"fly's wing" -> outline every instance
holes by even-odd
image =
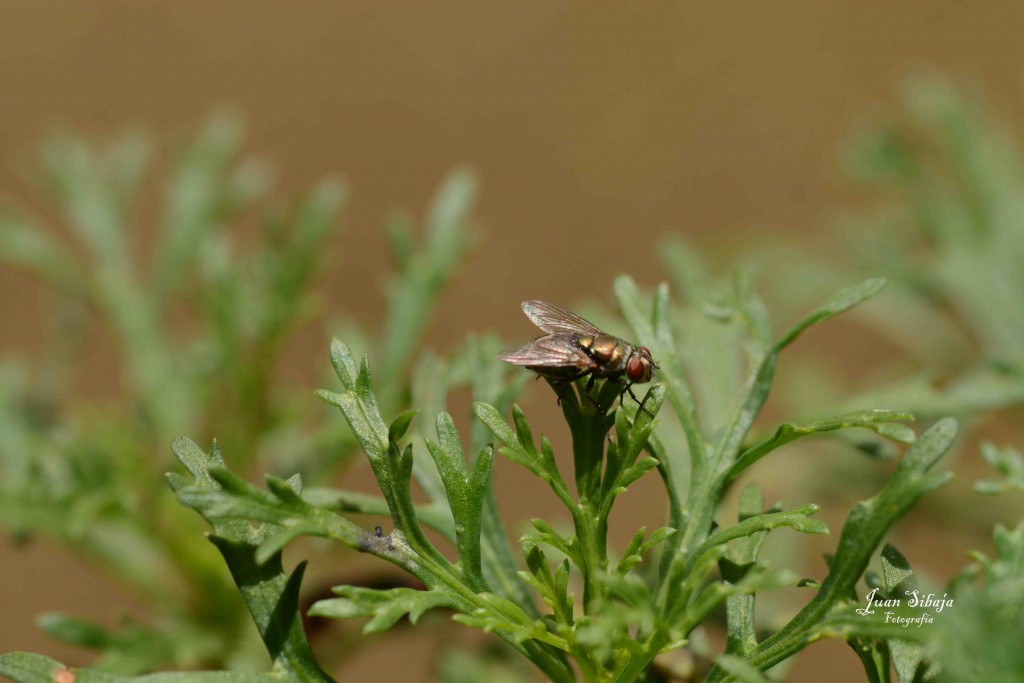
[[[580,349],[571,343],[571,335],[549,335],[540,338],[531,343],[512,351],[499,354],[498,359],[511,364],[532,367],[573,367],[583,371],[591,370],[596,367],[596,363]]]
[[[522,302],[523,311],[537,327],[550,335],[567,334],[598,335],[604,333],[589,322],[577,315],[552,303],[536,300]]]

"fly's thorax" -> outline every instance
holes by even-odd
[[[611,335],[603,334],[599,335],[576,335],[573,339],[579,348],[598,364],[598,368],[594,369],[594,374],[601,377],[618,375],[625,371],[626,361],[633,352],[633,348],[622,340]]]

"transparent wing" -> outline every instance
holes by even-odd
[[[550,335],[579,333],[577,334],[592,335],[603,334],[603,332],[592,324],[579,316],[561,307],[551,303],[537,300],[522,302],[522,309],[535,325]]]
[[[571,343],[571,337],[567,335],[548,335],[512,351],[499,354],[498,359],[515,365],[545,367],[575,367],[583,371],[595,368],[597,364],[580,349]]]

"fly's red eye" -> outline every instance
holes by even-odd
[[[634,355],[627,363],[626,373],[630,380],[634,382],[642,382],[644,377],[644,367],[643,363],[639,357]]]

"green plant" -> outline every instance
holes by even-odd
[[[167,166],[160,165],[153,137],[140,131],[125,133],[108,144],[91,144],[71,133],[54,136],[43,146],[39,176],[44,214],[8,198],[0,215],[0,261],[36,277],[52,294],[53,322],[43,355],[30,361],[7,359],[0,368],[0,523],[24,543],[40,534],[94,563],[147,604],[152,612],[113,631],[67,615],[43,615],[40,626],[58,639],[99,651],[98,669],[127,674],[167,667],[260,668],[266,659],[227,571],[202,538],[202,523],[181,507],[160,480],[171,461],[162,446],[182,430],[207,439],[215,432],[234,455],[231,465],[240,470],[288,468],[315,482],[338,476],[357,446],[350,432],[321,410],[305,385],[297,387],[280,376],[279,361],[302,330],[327,326],[362,345],[381,345],[388,370],[377,385],[386,411],[404,402],[410,389],[409,368],[437,301],[476,239],[469,217],[476,189],[473,174],[460,170],[448,176],[427,216],[419,239],[411,218],[399,213],[390,221],[396,268],[390,283],[384,330],[373,334],[340,317],[327,321],[317,282],[336,259],[335,238],[348,191],[344,182],[332,177],[288,201],[270,197],[271,169],[263,160],[240,157],[245,132],[237,114],[224,110],[213,113],[196,137],[171,153]],[[85,349],[99,327],[115,348],[122,387],[110,399],[86,402],[73,390]],[[151,213],[147,196],[151,185],[157,198],[158,230],[140,230]],[[139,232],[158,236],[152,249],[139,246]]]
[[[831,212],[826,229],[798,243],[776,237],[771,244],[753,234],[748,258],[766,273],[779,307],[803,306],[816,291],[865,274],[886,276],[891,282],[887,299],[859,313],[858,320],[904,351],[904,356],[879,373],[847,380],[847,392],[853,402],[893,402],[925,419],[948,415],[969,416],[1024,404],[1024,313],[1018,295],[1024,285],[1024,237],[1016,218],[1024,201],[1024,161],[1018,140],[978,94],[980,89],[935,72],[919,69],[904,77],[895,106],[871,113],[843,148],[841,168],[846,179],[865,196],[854,209]],[[693,261],[684,248],[672,244],[664,251],[670,272],[677,280],[686,277],[678,268]]]
[[[767,314],[746,278],[737,278],[730,290],[718,293],[717,325],[746,332],[731,349],[748,367],[726,414],[702,415],[692,396],[676,339],[682,309],[670,305],[667,285],[658,287],[649,305],[630,278],[617,280],[614,291],[634,337],[651,348],[662,369],[644,400],[656,419],[628,404],[606,413],[595,405],[610,406],[619,387],[612,383],[597,384],[590,402],[581,383],[563,397],[562,409],[572,440],[573,488],[563,476],[550,441],[536,441],[524,412],[513,406],[511,425],[504,417],[523,373],[498,364],[491,350],[474,343],[461,355],[462,377],[473,382],[475,421],[466,444],[443,406],[444,395],[460,373],[430,372],[430,359],[414,373],[413,402],[437,416],[429,429],[408,410],[385,422],[366,358],[359,362],[342,342],[333,343],[330,356],[343,390],[318,392],[323,399],[340,409],[372,466],[383,497],[375,498],[332,489],[304,487],[300,477],[266,479],[266,490],[248,483],[228,468],[216,445],[208,455],[188,439],[176,439],[173,450],[190,475],[170,475],[178,500],[200,512],[214,526],[213,540],[230,569],[274,661],[271,676],[289,675],[304,680],[326,680],[305,642],[296,608],[303,565],[287,574],[281,564],[281,548],[299,536],[322,536],[396,565],[422,581],[426,590],[337,587],[336,597],[315,603],[310,613],[335,618],[368,617],[364,631],[384,631],[406,615],[414,622],[429,609],[448,608],[460,622],[497,634],[554,681],[635,681],[650,676],[658,654],[684,647],[715,610],[725,606],[728,641],[707,680],[760,680],[760,674],[819,638],[874,639],[896,637],[894,625],[855,615],[856,585],[889,530],[923,494],[945,483],[951,475],[929,471],[951,444],[957,426],[943,419],[919,436],[904,424],[911,416],[885,409],[860,410],[802,425],[784,424],[767,440],[752,443],[748,435],[769,393],[779,354],[806,329],[854,307],[883,288],[877,279],[847,289],[775,338]],[[803,609],[776,633],[761,639],[755,619],[755,593],[799,583],[794,573],[769,566],[758,557],[767,533],[781,526],[809,534],[828,533],[812,503],[788,510],[766,505],[756,484],[744,487],[737,524],[716,525],[728,486],[764,457],[797,438],[849,428],[866,428],[909,448],[883,489],[851,510],[824,580],[800,582],[816,591]],[[526,570],[517,567],[495,506],[490,471],[496,449],[543,480],[566,508],[572,531],[560,531],[557,521],[533,520],[534,530],[521,538]],[[620,555],[608,548],[608,522],[616,497],[651,469],[661,475],[668,509],[667,525],[651,533],[640,529]],[[0,659],[0,669],[21,680],[58,666],[51,661],[11,655]],[[367,529],[351,520],[356,513],[389,514],[392,527]],[[427,526],[456,548],[453,561],[428,538]],[[415,476],[430,502],[414,504],[409,486]]]
[[[859,198],[849,208],[828,212],[817,221],[821,228],[796,240],[778,233],[750,232],[741,241],[731,234],[729,243],[745,245],[742,261],[757,269],[772,309],[790,313],[807,305],[818,292],[867,275],[883,275],[890,281],[886,296],[851,313],[851,332],[866,345],[887,344],[877,363],[833,363],[827,354],[806,345],[796,351],[804,356],[779,388],[774,406],[781,414],[812,415],[825,400],[842,410],[867,405],[894,405],[926,422],[950,415],[961,419],[963,437],[951,460],[961,477],[950,489],[921,503],[927,526],[949,529],[947,548],[955,548],[967,538],[988,536],[994,524],[1021,517],[1021,500],[1008,496],[979,505],[968,484],[980,469],[977,444],[982,432],[1009,431],[1008,440],[1019,443],[1024,381],[1020,368],[1024,352],[1020,284],[1024,279],[1024,244],[1016,216],[1024,202],[1024,155],[1012,129],[968,79],[956,79],[918,68],[902,79],[893,104],[867,112],[842,149],[839,175]],[[786,474],[786,483],[801,496],[817,500],[846,495],[852,478],[882,480],[883,468],[858,468],[851,459],[836,457],[819,467]],[[684,286],[707,266],[695,252],[677,241],[661,250],[672,284]],[[893,451],[877,439],[851,433],[840,441],[875,456],[889,457]],[[986,458],[1002,458],[1002,451],[981,449]]]
[[[908,629],[859,612],[858,581],[890,598],[913,585],[933,586],[890,544],[880,550],[880,576],[868,571],[889,531],[912,505],[951,476],[931,470],[952,442],[956,424],[942,415],[973,416],[1021,403],[1018,320],[1012,297],[987,295],[990,262],[1016,282],[1020,263],[1011,215],[1022,194],[1011,150],[950,89],[932,80],[913,92],[911,131],[884,126],[868,136],[861,168],[896,200],[877,230],[845,232],[849,243],[827,251],[860,257],[844,267],[788,248],[764,280],[785,292],[771,305],[786,310],[859,271],[884,272],[895,286],[857,314],[926,367],[895,365],[836,391],[833,412],[795,391],[773,391],[775,410],[802,416],[774,427],[759,415],[774,381],[779,354],[809,327],[850,309],[881,289],[878,278],[844,291],[777,337],[747,275],[718,280],[696,252],[678,243],[663,251],[675,298],[663,284],[648,298],[625,276],[614,287],[622,317],[596,310],[603,327],[650,346],[662,368],[645,399],[654,419],[628,404],[603,414],[578,385],[561,402],[573,457],[534,432],[515,399],[529,374],[494,360],[503,343],[492,336],[473,336],[443,356],[417,350],[431,310],[468,247],[472,178],[458,173],[447,182],[426,220],[426,243],[416,247],[407,218],[395,217],[389,234],[396,267],[383,332],[374,338],[348,320],[330,324],[349,344],[333,343],[330,356],[341,385],[318,393],[346,419],[321,420],[304,389],[292,397],[271,369],[309,307],[288,305],[311,287],[330,230],[308,223],[337,193],[312,193],[284,223],[272,220],[253,253],[226,237],[220,225],[245,218],[232,188],[261,188],[259,165],[230,166],[215,142],[233,126],[215,118],[169,193],[168,235],[152,260],[172,265],[124,270],[115,257],[135,253],[123,229],[107,234],[96,217],[128,211],[140,167],[131,137],[101,153],[69,140],[48,156],[58,179],[56,196],[89,250],[85,266],[19,215],[0,221],[0,255],[108,318],[127,364],[125,398],[93,410],[66,401],[66,371],[75,355],[62,328],[34,375],[10,364],[0,385],[1,519],[19,534],[48,533],[95,558],[154,604],[154,627],[129,622],[117,633],[62,616],[45,622],[52,634],[105,653],[94,669],[74,669],[75,680],[328,680],[334,663],[315,655],[302,628],[300,590],[306,562],[286,571],[281,549],[300,536],[319,536],[402,568],[425,585],[381,590],[346,584],[308,611],[326,618],[362,618],[365,632],[379,632],[435,609],[498,636],[499,657],[463,655],[466,667],[444,667],[440,681],[518,676],[503,660],[514,655],[556,681],[765,680],[775,666],[820,638],[849,642],[871,681],[1014,681],[1024,675],[1015,636],[1024,628],[1023,528],[996,527],[994,560],[982,555],[944,588],[957,605],[921,628]],[[771,481],[764,457],[785,467],[785,445],[817,434],[838,436],[873,455],[904,452],[894,471],[859,461],[848,467],[872,473],[881,490],[852,508],[819,579],[805,579],[765,561],[762,551],[772,528],[827,534],[808,499],[831,505],[832,496],[792,487],[799,506],[768,505],[754,479]],[[544,481],[567,510],[562,518],[534,520],[517,558],[497,506],[491,463],[502,454]],[[665,488],[663,516],[617,547],[607,532],[616,498],[653,469]],[[167,435],[184,430],[201,442],[220,436],[208,454],[189,439],[175,439],[173,451],[188,473],[169,475],[177,499],[209,520],[220,559],[205,550],[198,524],[155,485],[166,462],[142,457]],[[45,656],[0,654],[0,673],[21,681],[65,680],[71,673]],[[1002,479],[976,483],[978,493],[994,494],[1021,487],[1021,456],[1010,447],[981,449]],[[326,486],[359,448],[367,455],[381,491],[380,497]],[[810,596],[793,616],[756,599],[775,587],[803,586]],[[468,390],[475,401],[471,419],[461,433],[446,410],[450,393]],[[173,415],[158,387],[170,377],[195,409]],[[250,254],[253,280],[236,281],[236,252]],[[226,669],[134,677],[126,675],[166,667]],[[817,463],[799,470],[817,479],[848,481]],[[246,480],[255,470],[292,474],[255,487]],[[592,391],[601,406],[613,405],[615,386],[597,384]],[[248,286],[264,293],[243,316],[239,296]],[[822,367],[798,356],[787,371],[819,373]],[[931,426],[918,436],[907,424],[912,412]],[[710,647],[706,634],[721,629],[725,651]],[[190,218],[189,205],[213,207],[209,218]],[[183,308],[191,319],[185,331],[172,322]],[[772,541],[795,545],[799,536],[772,534]],[[357,523],[364,516],[391,518],[387,524]],[[133,302],[143,302],[141,322],[132,319]],[[920,611],[899,609],[899,618],[919,618]]]
[[[1024,627],[1024,521],[1011,530],[997,524],[994,531],[995,558],[990,559],[980,552],[971,553],[976,561],[950,582],[948,590],[956,599],[956,610],[951,619],[942,622],[934,639],[929,643],[926,650],[942,667],[945,678],[952,680],[972,680],[1008,683],[1024,678],[1024,657],[1019,646],[1018,635]]]

